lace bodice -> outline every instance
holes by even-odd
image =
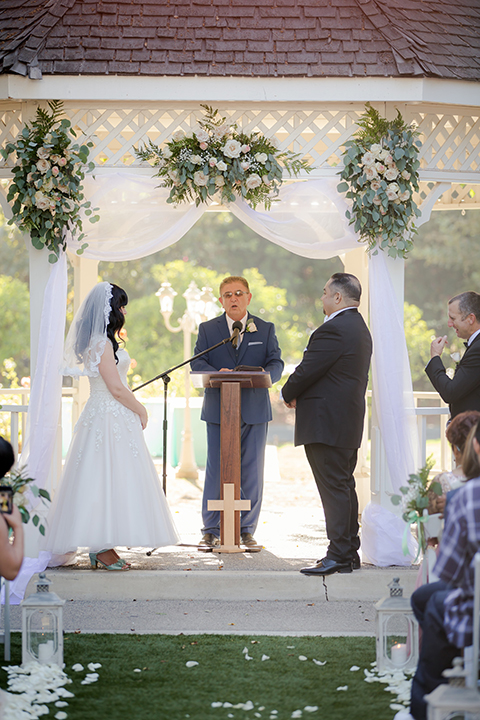
[[[117,351],[118,361],[117,367],[122,383],[127,387],[127,375],[131,360],[127,351],[120,347]],[[105,393],[112,397],[100,373],[98,376],[93,377],[89,377],[91,395],[105,394]]]

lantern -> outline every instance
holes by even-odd
[[[411,609],[409,600],[403,597],[403,589],[400,585],[398,576],[387,586],[391,589],[389,596],[383,598],[374,605],[377,611],[376,646],[376,652],[377,668],[380,672],[388,670],[414,670],[418,662],[419,642],[418,625]]]
[[[63,607],[65,600],[61,599],[54,593],[50,591],[50,582],[44,573],[40,573],[36,586],[36,592],[21,602],[22,610],[22,664],[35,661],[45,664],[50,663],[57,664],[61,669],[63,665]]]
[[[441,684],[432,692],[424,696],[427,706],[427,720],[448,720],[453,717],[462,717],[474,720],[480,717],[480,694],[476,688],[465,687],[465,682],[467,674],[463,667],[463,660],[460,656],[453,659],[453,667],[443,671],[443,676],[448,679],[448,684]]]

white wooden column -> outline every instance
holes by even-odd
[[[71,261],[74,271],[74,316],[90,290],[98,283],[98,261],[82,257],[69,252],[69,260]],[[77,387],[77,392],[73,397],[72,423],[75,424],[89,396],[89,383],[87,377],[81,377],[77,380],[74,380],[74,387]]]
[[[344,271],[353,274],[359,279],[362,287],[362,293],[359,309],[367,325],[369,320],[369,290],[368,267],[368,256],[364,247],[360,247],[341,256],[341,259],[344,265]],[[365,418],[364,430],[361,447],[359,449],[356,469],[354,474],[356,482],[357,493],[359,501],[359,515],[363,512],[364,507],[371,501],[370,485],[370,475],[371,471],[368,461],[368,409],[367,407]]]

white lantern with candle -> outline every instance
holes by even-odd
[[[376,646],[377,669],[381,672],[387,670],[414,670],[418,662],[419,644],[418,625],[411,609],[409,599],[403,597],[403,589],[399,583],[399,578],[395,578],[389,585],[390,591],[389,596],[383,598],[374,605],[377,611]]]
[[[53,663],[63,668],[63,607],[65,600],[61,599],[54,593],[50,591],[50,582],[44,573],[40,573],[36,586],[36,591],[22,602],[22,664],[35,661],[45,664]]]

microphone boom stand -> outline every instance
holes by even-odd
[[[135,392],[142,388],[159,379],[162,379],[164,384],[164,407],[163,430],[163,437],[162,441],[163,447],[163,463],[162,480],[163,490],[166,496],[167,464],[167,428],[168,424],[167,415],[167,407],[168,385],[171,379],[170,374],[176,370],[184,366],[193,360],[200,357],[217,348],[230,342],[238,337],[238,334],[233,333],[231,337],[226,338],[213,346],[197,354],[149,380],[133,389],[132,392]],[[156,549],[146,552],[147,556],[151,556]]]

